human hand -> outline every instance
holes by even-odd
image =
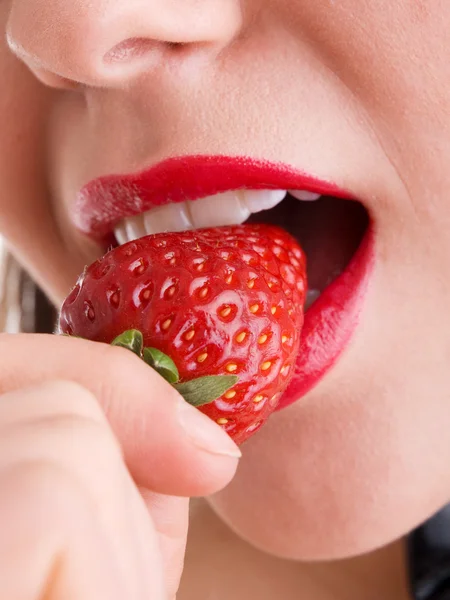
[[[182,569],[187,530],[188,497],[212,493],[225,485],[235,473],[239,451],[225,433],[209,419],[183,401],[168,383],[127,350],[60,336],[26,335],[1,335],[0,340],[0,394],[0,588],[4,598],[84,600],[139,598],[165,600],[175,596]]]

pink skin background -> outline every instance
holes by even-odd
[[[450,187],[450,75],[448,26],[450,6],[446,0],[314,0],[99,0],[95,2],[64,0],[2,0],[0,18],[9,43],[0,45],[2,84],[0,95],[0,228],[16,255],[59,305],[84,265],[98,256],[102,250],[75,228],[70,214],[78,191],[90,180],[107,174],[135,172],[168,157],[186,154],[236,154],[285,163],[341,187],[365,203],[374,220],[376,246],[375,265],[360,322],[351,344],[330,373],[306,397],[280,412],[246,446],[236,477],[226,489],[209,500],[215,511],[237,534],[270,554],[296,559],[341,558],[378,548],[405,534],[450,499],[450,368],[450,251],[448,191]]]

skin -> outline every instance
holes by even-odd
[[[8,39],[0,47],[1,90],[0,97],[0,228],[16,255],[58,305],[86,263],[100,255],[102,250],[75,230],[69,213],[76,193],[87,181],[104,174],[136,171],[169,156],[200,153],[241,154],[282,161],[346,188],[367,206],[376,227],[376,267],[359,326],[351,345],[331,373],[302,401],[275,415],[261,432],[247,444],[235,479],[199,509],[187,566],[208,582],[207,568],[195,571],[195,549],[208,544],[208,518],[228,532],[231,556],[245,547],[244,558],[281,581],[287,560],[349,560],[325,565],[322,570],[305,563],[297,564],[292,590],[305,589],[305,581],[318,584],[313,597],[328,599],[325,582],[331,581],[336,598],[368,598],[361,574],[372,572],[371,591],[385,581],[389,589],[373,597],[406,598],[402,559],[394,542],[450,500],[450,444],[449,359],[450,245],[447,197],[450,181],[450,76],[448,27],[450,7],[445,0],[315,0],[98,0],[94,2],[59,0],[4,0],[0,6],[0,20]],[[104,406],[101,385],[113,370],[106,366],[90,376],[80,371],[84,352],[102,352],[85,343],[65,367],[51,372],[42,357],[42,380],[76,380],[83,388],[38,387],[30,392],[13,392],[25,401],[33,393],[53,406],[55,396],[81,397],[90,407]],[[30,383],[21,367],[24,348],[42,343],[39,355],[50,356],[53,341],[20,338],[20,350],[1,368],[6,381]],[[160,493],[205,494],[218,490],[230,480],[237,459],[228,459],[223,473],[202,486],[149,485]],[[125,450],[133,441],[128,427],[112,429]],[[80,519],[92,518],[86,507],[69,505],[66,510]],[[46,481],[68,493],[67,483],[51,470]],[[20,472],[15,486],[33,485],[33,474]],[[55,455],[62,460],[74,450],[55,445]],[[215,582],[218,598],[229,599],[219,578]],[[186,582],[181,598],[197,597]],[[129,481],[124,486],[139,504],[135,489]],[[87,439],[92,456],[100,442]],[[151,557],[159,566],[163,559],[154,548]],[[123,462],[116,457],[117,472],[124,472]],[[112,480],[107,474],[102,495]],[[355,557],[368,553],[367,563]],[[262,556],[272,556],[269,568]],[[203,473],[201,461],[194,473]],[[338,585],[332,573],[341,573]],[[137,403],[133,415],[144,408]]]
[[[141,361],[125,350],[80,340],[47,335],[3,335],[0,339],[0,351],[4,359],[2,366],[0,416],[1,443],[0,478],[0,523],[5,533],[0,542],[0,580],[9,597],[34,598],[152,598],[163,600],[173,597],[178,587],[186,537],[189,496],[207,494],[222,487],[234,476],[240,452],[225,433],[205,416],[185,403],[176,392]],[[23,348],[36,358],[27,367],[26,376],[18,366],[23,362]],[[154,564],[150,573],[147,564]]]

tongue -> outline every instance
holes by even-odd
[[[252,215],[248,222],[264,221],[281,226],[294,236],[304,249],[307,257],[307,264],[308,286],[310,290],[324,290],[345,268],[356,251],[364,235],[368,222],[368,216],[363,206],[357,202],[329,197],[324,197],[314,202],[302,202],[289,196],[281,204],[269,211]]]

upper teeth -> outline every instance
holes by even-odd
[[[307,201],[312,201],[317,200],[320,196],[320,194],[313,192],[302,190],[290,190],[289,194],[300,200]]]
[[[147,235],[170,231],[182,231],[191,229],[238,224],[243,223],[253,213],[272,208],[281,202],[286,196],[286,190],[234,190],[206,197],[193,201],[187,201],[179,203],[170,203],[133,217],[126,218],[115,227],[115,235],[118,243],[122,244]],[[288,193],[300,200],[315,200],[321,195],[306,191],[293,190]]]

